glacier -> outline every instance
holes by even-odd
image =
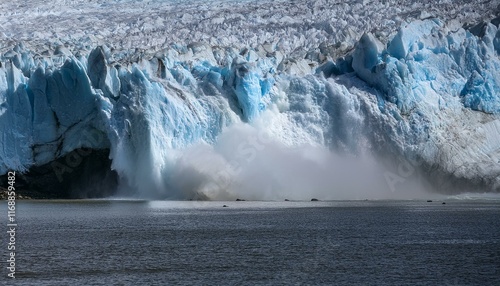
[[[424,178],[428,189],[443,193],[477,192],[500,192],[500,34],[498,18],[471,26],[458,26],[434,17],[424,17],[403,24],[387,38],[367,31],[347,50],[342,47],[333,51],[320,45],[300,58],[277,44],[268,43],[255,46],[215,45],[205,42],[174,44],[153,54],[131,58],[103,44],[88,50],[73,51],[61,45],[49,54],[40,54],[20,42],[0,57],[0,175],[12,170],[26,175],[26,180],[40,179],[30,175],[37,167],[46,166],[60,184],[90,154],[99,154],[99,160],[110,160],[104,167],[115,173],[121,191],[135,197],[187,199],[223,199],[241,197],[253,199],[311,198],[311,194],[327,199],[352,198],[359,188],[374,188],[374,182],[394,193],[397,188],[409,189],[404,168],[413,170]],[[62,188],[41,182],[40,189]],[[358,177],[373,177],[360,184]],[[316,194],[314,188],[328,191]]]

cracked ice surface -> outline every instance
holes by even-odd
[[[144,1],[122,0],[107,1],[99,0],[57,0],[51,1],[31,0],[27,1],[1,1],[0,6],[0,46],[4,51],[13,47],[15,42],[22,41],[29,44],[30,48],[39,53],[47,53],[59,45],[65,45],[73,51],[89,50],[98,45],[107,44],[124,58],[131,58],[140,54],[153,54],[174,43],[184,45],[196,42],[206,42],[212,46],[253,47],[266,42],[276,45],[286,54],[302,54],[311,49],[315,49],[324,42],[339,55],[348,51],[364,32],[371,32],[383,41],[392,35],[403,23],[418,19],[437,17],[456,26],[466,23],[475,23],[498,12],[499,1],[419,1],[397,0],[378,1],[360,0],[336,1],[327,0],[283,1],[201,1],[197,0],[179,1]]]

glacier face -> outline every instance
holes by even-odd
[[[294,198],[307,199],[317,189],[340,189],[356,194],[356,188],[369,188],[383,179],[382,188],[409,187],[396,185],[408,176],[401,172],[401,159],[407,162],[442,192],[477,191],[500,191],[500,32],[495,21],[466,29],[434,18],[413,21],[404,25],[386,41],[368,31],[355,44],[353,50],[335,58],[330,50],[322,47],[301,57],[295,57],[277,45],[267,43],[253,47],[219,46],[198,42],[187,45],[176,44],[151,56],[144,55],[131,62],[121,60],[123,55],[104,45],[76,53],[60,46],[50,55],[40,55],[21,44],[3,54],[0,75],[0,175],[12,170],[25,172],[83,148],[110,150],[111,167],[117,172],[122,187],[141,197],[168,198],[230,198],[241,196],[256,199]],[[355,176],[373,176],[375,170],[380,171],[379,175],[359,185]],[[354,197],[332,191],[331,199]],[[396,166],[392,172],[381,170],[386,167],[385,159]],[[69,168],[54,168],[55,172],[70,172]]]

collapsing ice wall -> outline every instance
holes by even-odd
[[[239,50],[195,44],[184,47],[173,47],[153,57],[129,64],[115,62],[113,54],[105,47],[97,47],[89,55],[75,55],[60,47],[49,57],[36,56],[21,45],[3,55],[0,71],[0,175],[12,169],[26,174],[26,181],[41,180],[33,171],[42,166],[45,174],[52,168],[56,179],[46,180],[47,184],[29,184],[43,190],[56,187],[71,189],[71,184],[62,184],[79,164],[72,164],[68,154],[83,150],[79,156],[82,161],[109,156],[110,161],[94,171],[107,173],[101,177],[107,181],[116,181],[133,192],[153,197],[181,197],[186,195],[172,183],[177,161],[190,146],[201,143],[215,145],[222,131],[239,124],[248,124],[267,133],[274,140],[290,147],[306,145],[324,147],[341,154],[359,154],[368,152],[379,158],[405,158],[418,165],[440,191],[448,192],[459,184],[473,190],[500,191],[500,31],[492,22],[469,29],[451,31],[438,19],[415,21],[405,26],[385,45],[370,34],[364,34],[351,53],[334,60],[318,52],[309,53],[305,59],[289,58],[274,47]],[[99,196],[99,191],[88,191],[68,192],[75,196]],[[189,194],[203,192],[203,182],[193,187]]]

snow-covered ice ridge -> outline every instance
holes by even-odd
[[[227,33],[225,37],[220,36],[221,30],[214,28],[212,38],[205,38],[211,25],[194,27],[199,20],[187,16],[189,8],[199,7],[201,15],[217,15],[217,9],[229,20],[231,2],[214,2],[204,5],[194,1],[182,6],[191,26],[186,26],[196,41],[189,44],[138,44],[137,48],[163,47],[128,53],[119,35],[108,39],[89,38],[83,45],[108,44],[90,48],[78,46],[81,32],[65,30],[67,43],[61,45],[61,37],[40,35],[6,50],[2,55],[0,73],[0,175],[12,170],[24,172],[35,166],[44,165],[79,148],[109,149],[113,167],[126,185],[149,196],[176,197],[200,193],[215,198],[225,197],[209,187],[215,173],[231,163],[231,156],[217,148],[230,147],[218,142],[223,134],[256,134],[261,131],[285,148],[301,146],[324,147],[339,154],[372,154],[377,158],[406,158],[426,174],[440,191],[451,192],[459,184],[471,191],[500,191],[500,42],[499,21],[484,10],[473,12],[466,9],[497,9],[493,2],[452,4],[444,1],[435,7],[448,7],[439,19],[431,17],[440,11],[427,6],[429,12],[409,13],[419,5],[384,6],[365,1],[357,6],[363,23],[355,27],[351,35],[336,33],[331,22],[332,34],[319,29],[313,38],[308,33],[313,29],[302,15],[306,11],[323,11],[319,6],[296,3],[300,10],[285,2],[272,2],[277,14],[285,11],[291,15],[264,20],[260,6],[248,1],[246,19],[253,15],[273,27],[270,32],[250,32],[256,27],[236,21],[232,25],[241,25],[241,35]],[[211,162],[209,168],[185,154],[201,143],[220,156],[207,158]],[[397,21],[389,14],[362,14],[380,10],[395,9],[400,18],[415,14],[415,19],[393,32]],[[325,1],[325,10],[318,19],[334,12],[354,21],[344,4],[330,5]],[[159,8],[175,4],[116,1],[116,5],[155,7]],[[461,27],[471,19],[494,19],[490,22]],[[178,178],[187,174],[178,170],[182,167],[195,182],[178,182]],[[182,43],[179,28],[170,30],[171,38]],[[355,38],[353,49],[323,43],[347,43]],[[276,28],[272,22],[286,17],[285,29]],[[41,30],[33,26],[17,30],[20,34]],[[83,12],[105,5],[92,1]],[[41,16],[47,13],[49,4],[39,3]],[[54,50],[40,51],[48,47],[45,41],[55,41]],[[388,25],[377,28],[368,29],[371,22]],[[72,12],[66,10],[57,17],[70,17]],[[97,24],[96,31],[111,29]],[[118,23],[128,17],[116,15]],[[234,128],[255,130],[242,133]],[[301,47],[306,52],[298,53],[295,47]],[[292,24],[295,18],[305,22]],[[293,40],[280,40],[291,35]],[[17,22],[23,15],[16,15]],[[231,190],[219,190],[225,194]]]

